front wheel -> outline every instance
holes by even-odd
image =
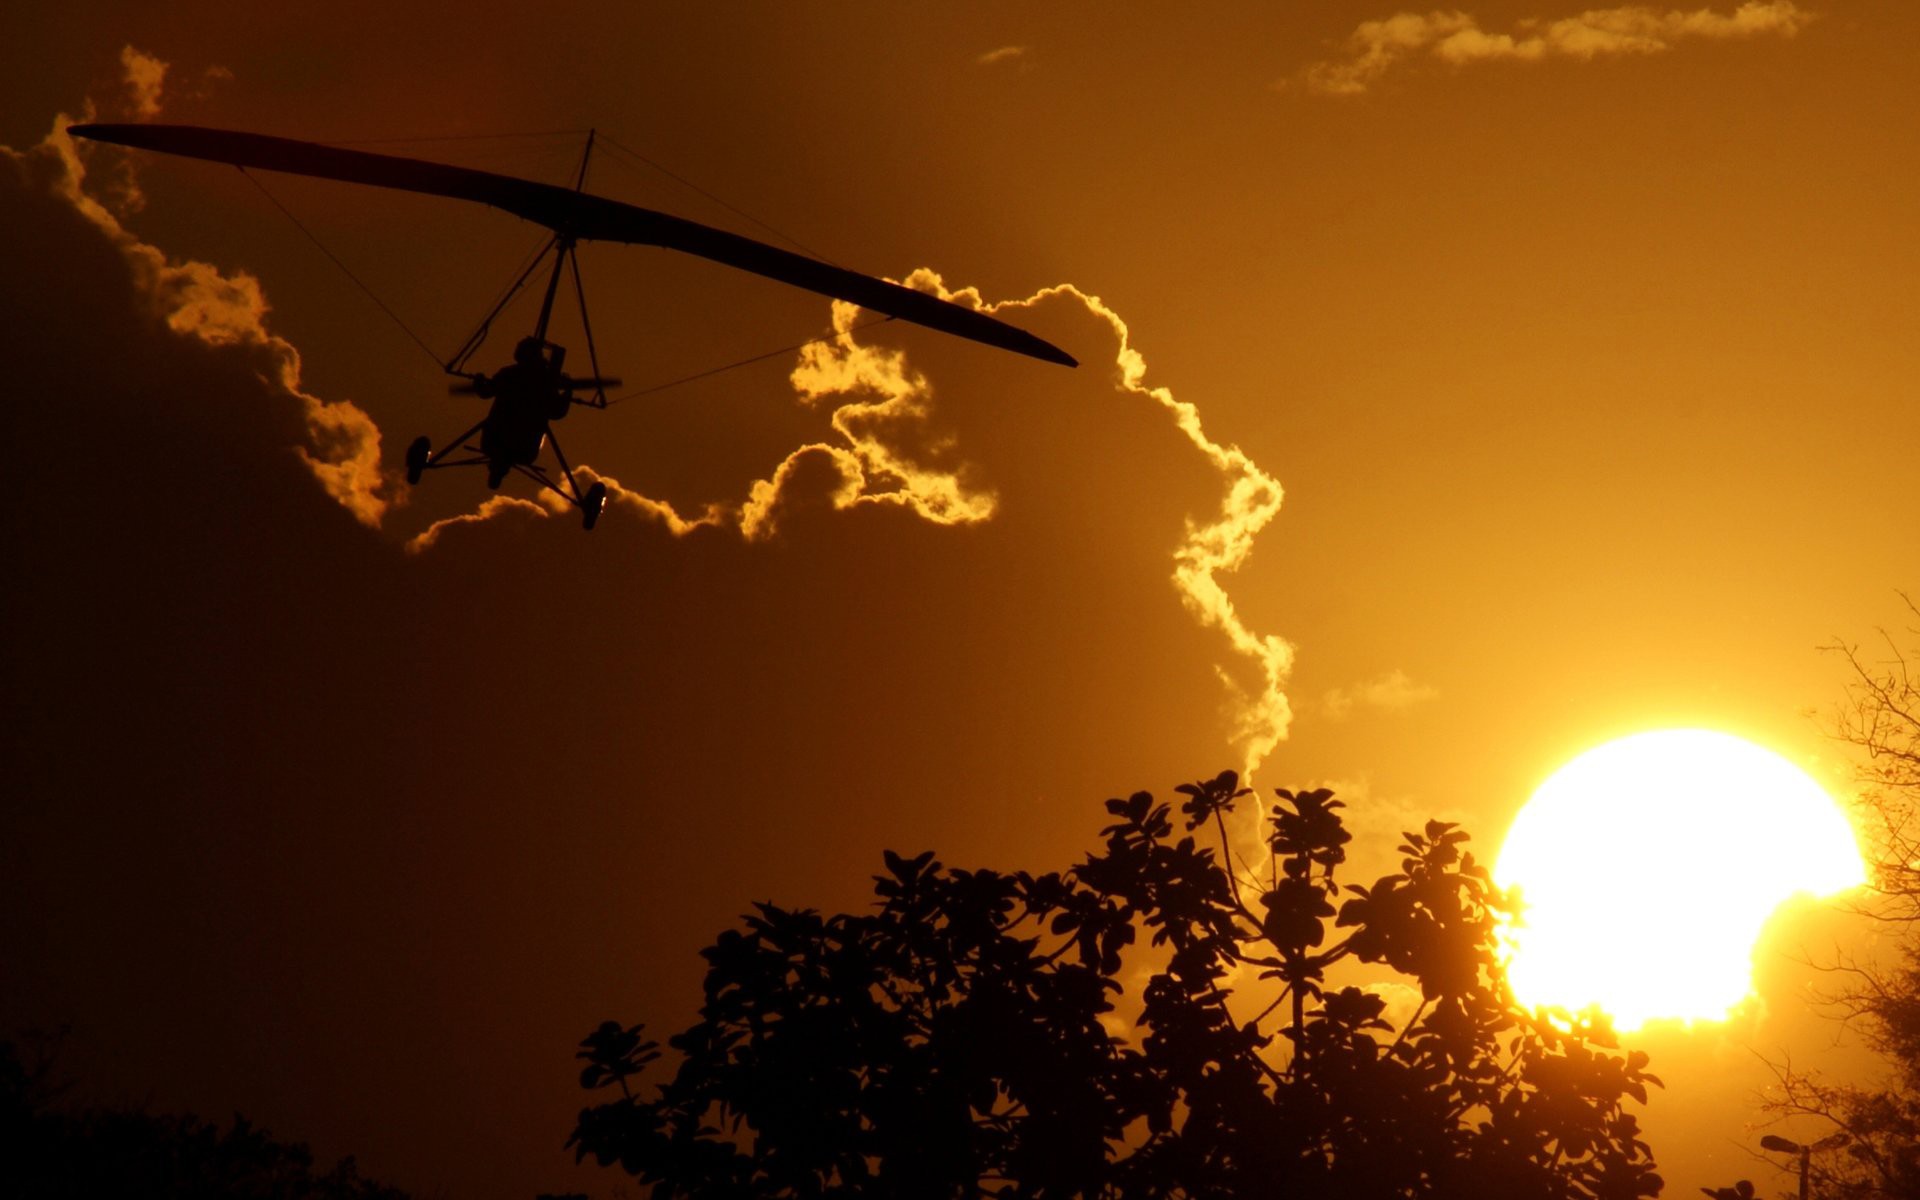
[[[584,529],[591,531],[595,526],[603,508],[607,494],[606,484],[597,481],[588,490],[581,503]]]
[[[425,436],[420,436],[410,444],[405,456],[406,479],[409,485],[417,484],[427,466],[431,453],[431,440]]]

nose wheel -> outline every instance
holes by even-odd
[[[428,464],[431,454],[431,440],[425,436],[420,436],[409,445],[405,458],[406,479],[409,485],[417,484]]]
[[[581,502],[583,526],[585,530],[591,531],[595,526],[601,514],[607,495],[606,485],[602,482],[596,482],[587,491]]]

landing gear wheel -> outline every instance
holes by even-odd
[[[596,482],[588,490],[581,503],[584,529],[590,531],[594,528],[603,508],[608,491],[604,483]]]
[[[417,484],[427,466],[431,453],[431,441],[427,436],[417,437],[409,446],[405,458],[406,477],[409,485]]]

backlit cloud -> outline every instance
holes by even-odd
[[[544,518],[551,514],[547,506],[531,500],[509,495],[496,494],[488,497],[473,511],[437,520],[406,543],[407,552],[416,554],[432,548],[446,531],[463,526],[481,523],[508,512],[519,512],[535,517]]]
[[[268,305],[258,280],[245,272],[225,273],[207,262],[174,260],[126,228],[114,207],[124,212],[138,208],[139,192],[129,178],[108,185],[112,208],[88,188],[88,165],[67,130],[76,120],[63,112],[40,143],[22,152],[0,145],[0,153],[34,182],[69,204],[117,248],[131,270],[133,284],[157,317],[176,333],[212,346],[243,348],[263,355],[262,377],[301,407],[310,444],[295,450],[327,492],[364,524],[377,527],[393,501],[392,481],[380,471],[380,432],[368,415],[350,401],[325,401],[302,390],[300,353],[290,342],[268,331],[265,320]],[[123,52],[124,82],[138,116],[151,117],[159,113],[159,93],[168,65],[129,46]],[[93,120],[96,108],[89,102],[82,119]]]
[[[690,517],[679,513],[673,506],[623,486],[619,480],[586,464],[574,466],[575,479],[583,490],[597,482],[607,485],[606,513],[625,511],[646,522],[660,525],[678,538],[700,528],[723,528],[737,523],[721,505],[711,505],[703,513]],[[530,499],[500,494],[490,495],[473,510],[437,520],[405,543],[406,550],[414,555],[433,548],[444,532],[458,527],[479,524],[493,518],[516,513],[540,518],[573,514],[573,506],[550,491],[541,488]]]
[[[1749,0],[1731,11],[1662,9],[1640,5],[1591,10],[1567,18],[1522,18],[1507,33],[1484,30],[1475,16],[1459,11],[1405,12],[1361,23],[1347,40],[1345,57],[1308,65],[1299,78],[1309,90],[1330,95],[1360,95],[1391,68],[1410,59],[1427,58],[1457,65],[1506,60],[1532,62],[1555,58],[1586,61],[1601,56],[1661,54],[1688,40],[1729,40],[1765,36],[1793,36],[1814,18],[1790,0]]]
[[[1286,735],[1292,714],[1284,689],[1292,664],[1292,648],[1283,638],[1254,631],[1243,618],[1228,589],[1229,578],[1251,555],[1257,536],[1279,512],[1284,489],[1239,447],[1214,441],[1205,431],[1197,407],[1145,382],[1147,365],[1122,317],[1100,299],[1069,284],[1047,288],[1023,300],[988,304],[973,287],[950,291],[937,273],[923,267],[907,277],[907,285],[992,314],[1060,304],[1078,307],[1106,326],[1114,338],[1115,383],[1122,397],[1146,401],[1169,417],[1181,435],[1218,475],[1221,491],[1218,509],[1208,517],[1187,519],[1185,536],[1171,552],[1171,579],[1185,608],[1203,625],[1224,634],[1232,655],[1216,669],[1230,695],[1243,768],[1250,774]],[[934,454],[951,446],[921,446],[927,457],[917,456],[902,437],[920,430],[933,396],[928,381],[906,368],[903,354],[856,343],[850,330],[858,309],[836,303],[834,340],[809,346],[792,380],[808,402],[865,391],[880,399],[843,401],[834,413],[832,425],[846,441],[845,448],[807,447],[802,453],[830,452],[842,466],[844,486],[834,499],[837,508],[862,503],[902,504],[937,524],[973,523],[993,517],[997,500],[993,491],[968,485],[966,463],[935,465]],[[778,482],[795,461],[791,456],[770,482],[755,486],[779,494]]]
[[[1243,752],[1243,773],[1250,776],[1286,735],[1292,714],[1284,688],[1293,663],[1293,648],[1277,635],[1257,633],[1245,622],[1227,589],[1225,580],[1249,559],[1257,536],[1278,514],[1285,494],[1277,479],[1265,472],[1238,446],[1214,442],[1204,431],[1197,406],[1177,399],[1169,388],[1145,386],[1146,360],[1131,344],[1130,331],[1118,314],[1096,298],[1068,287],[1054,290],[1074,296],[1109,323],[1121,341],[1118,359],[1121,386],[1126,392],[1149,398],[1168,411],[1181,431],[1220,474],[1225,488],[1218,511],[1210,521],[1188,521],[1187,537],[1175,553],[1173,578],[1185,604],[1205,625],[1221,630],[1239,657],[1257,666],[1258,678],[1252,686],[1238,682],[1233,673],[1221,667],[1220,678],[1238,700],[1238,736]]]
[[[161,112],[161,94],[168,69],[167,63],[130,45],[123,46],[120,57],[125,87],[131,99],[132,114],[142,119],[151,119]]]
[[[856,335],[857,306],[834,302],[831,335],[803,348],[789,378],[800,405],[826,411],[829,436],[796,446],[762,478],[745,483],[740,493],[691,513],[624,487],[592,468],[575,468],[585,478],[609,482],[611,507],[624,508],[680,536],[700,530],[731,532],[751,543],[776,538],[786,518],[804,511],[838,512],[874,506],[903,510],[934,526],[980,525],[996,518],[1003,501],[988,480],[999,466],[995,450],[968,440],[973,424],[988,420],[1009,424],[995,436],[1021,439],[1018,418],[985,414],[1008,406],[987,403],[954,426],[937,400],[934,381],[910,364],[905,352]],[[1278,515],[1284,494],[1280,483],[1238,447],[1209,436],[1197,407],[1165,387],[1146,384],[1147,365],[1122,317],[1098,298],[1070,285],[1052,286],[1022,300],[988,304],[974,288],[950,289],[936,272],[922,267],[907,276],[905,284],[983,312],[1071,313],[1111,341],[1112,370],[1103,383],[1092,362],[1062,386],[1104,393],[1108,399],[1145,406],[1213,479],[1218,499],[1212,512],[1188,515],[1182,535],[1167,548],[1167,576],[1184,609],[1204,628],[1224,636],[1225,648],[1216,667],[1242,768],[1251,773],[1286,735],[1292,713],[1285,690],[1294,652],[1284,638],[1252,628],[1229,590],[1232,575],[1251,557],[1259,533]],[[409,545],[414,551],[432,547],[446,529],[535,511],[532,505],[499,503],[495,497],[475,511],[434,524]],[[1061,470],[1105,471],[1104,463],[1061,464]],[[563,510],[549,495],[542,503]]]
[[[833,302],[833,337],[806,345],[790,378],[803,403],[813,406],[834,402],[831,424],[842,444],[805,447],[797,453],[828,456],[838,466],[842,482],[832,495],[836,509],[863,503],[903,505],[934,524],[969,524],[990,519],[997,501],[991,491],[968,486],[965,463],[940,464],[941,450],[919,435],[931,407],[931,386],[925,378],[907,368],[904,353],[856,342],[852,330],[861,310],[855,304]],[[755,484],[741,527],[751,538],[771,531],[779,481],[793,460],[791,455],[770,480]],[[977,292],[948,293],[935,272],[922,268],[908,277],[905,284],[974,307],[982,307]]]

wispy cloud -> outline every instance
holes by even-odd
[[[129,265],[134,286],[160,320],[176,333],[211,346],[240,348],[263,355],[262,378],[301,406],[310,445],[297,448],[302,460],[328,493],[366,525],[377,527],[393,501],[393,482],[380,471],[380,432],[368,415],[350,401],[325,401],[302,390],[300,353],[289,341],[269,331],[265,321],[268,305],[258,280],[243,272],[226,273],[203,261],[176,261],[126,228],[120,214],[138,209],[141,195],[130,174],[109,183],[106,193],[111,206],[88,188],[88,167],[67,130],[76,120],[63,112],[43,141],[23,152],[0,145],[0,153],[72,207],[114,245]],[[135,116],[152,117],[160,112],[160,92],[168,67],[163,61],[129,46],[122,51],[123,83]],[[94,120],[97,107],[89,100],[82,119]]]
[[[1017,62],[1025,59],[1031,54],[1031,47],[1026,45],[1007,45],[988,51],[978,56],[975,61],[977,66],[990,67]]]
[[[1589,11],[1565,18],[1522,18],[1509,33],[1483,30],[1475,16],[1459,11],[1405,12],[1361,23],[1347,40],[1345,57],[1311,64],[1298,77],[1308,90],[1331,95],[1359,95],[1400,62],[1423,57],[1459,66],[1494,61],[1588,60],[1605,56],[1660,54],[1687,40],[1727,40],[1766,36],[1793,37],[1812,20],[1814,15],[1788,0],[1749,0],[1731,11],[1660,9],[1639,4]]]
[[[1322,711],[1330,719],[1339,720],[1351,715],[1356,708],[1367,708],[1385,712],[1399,711],[1436,698],[1439,692],[1434,687],[1414,681],[1402,670],[1396,669],[1374,679],[1346,687],[1329,690],[1322,699]]]

